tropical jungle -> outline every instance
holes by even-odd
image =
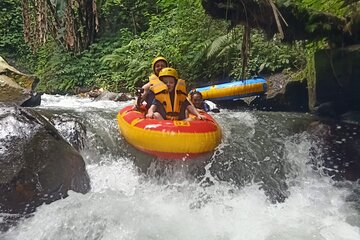
[[[312,20],[320,12],[325,13],[330,18],[347,19],[347,23],[338,31],[351,31],[355,34],[350,28],[358,9],[357,1],[332,0],[328,1],[303,0],[299,1],[273,1],[292,11],[299,22],[288,22],[286,26],[278,15],[280,28],[272,32],[266,32],[267,26],[253,24],[239,24],[229,18],[215,18],[207,13],[201,3],[222,1],[187,1],[147,0],[143,1],[109,0],[87,1],[37,0],[33,1],[3,0],[0,4],[2,11],[0,19],[0,54],[9,62],[14,64],[27,72],[35,73],[41,80],[39,90],[50,93],[70,93],[78,86],[97,86],[106,88],[112,91],[130,91],[144,83],[150,71],[151,59],[159,55],[166,56],[181,73],[181,77],[192,83],[205,83],[215,81],[229,76],[237,78],[242,76],[249,77],[260,72],[264,74],[279,72],[299,72],[305,69],[312,52],[318,48],[328,48],[332,41],[341,44],[341,36],[330,33],[332,22],[318,17],[319,21]],[[229,1],[234,3],[249,2],[248,14],[255,14],[254,22],[263,17],[265,23],[274,17],[274,12],[263,6],[271,1]],[[282,34],[289,28],[295,28],[299,25],[303,25],[309,35],[300,37],[295,36],[284,43]],[[309,14],[308,19],[303,18],[303,12]],[[245,34],[249,34],[249,39],[243,42]]]
[[[356,240],[360,238],[360,0],[0,0],[0,239],[133,239],[199,239],[222,240],[243,239],[272,240],[277,239]],[[149,82],[149,76],[154,70],[153,59],[165,57],[165,64],[177,70],[170,75],[176,86],[155,93],[154,81],[151,89],[155,95],[170,94],[162,103],[165,107],[169,101],[188,102],[187,109],[195,109],[193,118],[188,121],[174,118],[159,120],[147,115],[145,106],[140,104],[141,88]],[[203,89],[215,92],[220,85],[248,86],[255,80],[263,87],[261,93],[245,94],[241,97],[212,100],[216,111],[199,109],[188,92]],[[185,95],[171,98],[170,91]]]

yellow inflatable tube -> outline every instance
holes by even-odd
[[[174,159],[191,158],[214,151],[221,141],[222,134],[219,126],[211,116],[205,113],[202,113],[206,120],[196,120],[188,122],[187,121],[159,120],[144,118],[144,113],[139,111],[134,110],[132,106],[128,106],[118,112],[117,119],[119,128],[126,141],[138,149],[149,154],[168,159]]]

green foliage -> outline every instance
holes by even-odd
[[[166,57],[170,61],[171,65],[179,70],[181,77],[190,81],[199,78],[196,68],[201,66],[201,62],[197,57],[199,52],[202,48],[205,41],[209,38],[213,38],[218,34],[220,34],[227,25],[223,22],[216,22],[205,15],[204,11],[200,5],[200,1],[192,1],[188,0],[180,1],[176,4],[171,1],[163,1],[158,2],[159,11],[163,12],[161,16],[157,15],[152,17],[149,29],[138,37],[132,40],[127,44],[122,46],[103,58],[103,63],[111,68],[114,72],[113,78],[119,81],[120,85],[130,90],[136,86],[140,86],[147,81],[147,76],[151,73],[150,64],[152,58],[161,55]]]
[[[74,55],[57,46],[54,42],[49,42],[38,51],[38,69],[37,73],[42,80],[39,86],[39,90],[54,93],[72,93],[76,87],[91,87],[93,86],[104,87],[108,89],[115,88],[115,85],[111,81],[111,71],[106,66],[102,65],[100,59],[104,53],[110,53],[112,49],[118,46],[117,43],[110,40],[105,40],[94,44],[87,50],[78,55]]]
[[[198,1],[185,0],[176,2],[172,1],[160,0],[158,4],[160,15],[152,16],[149,29],[119,48],[102,58],[102,63],[113,70],[112,81],[117,83],[123,88],[130,90],[145,83],[151,71],[150,64],[152,58],[161,55],[166,57],[172,66],[179,70],[181,78],[186,79],[189,85],[195,85],[206,84],[210,81],[217,81],[228,76],[239,77],[241,70],[241,53],[242,29],[235,29],[228,33],[228,24],[224,21],[217,21],[208,17]],[[262,68],[264,72],[273,72],[291,68],[299,68],[303,66],[305,57],[302,45],[298,43],[292,46],[283,45],[276,39],[267,42],[261,34],[257,32],[252,35],[252,47],[250,53],[248,76]]]
[[[317,50],[326,48],[327,45],[325,40],[321,40],[319,41],[306,43],[305,51],[304,53],[306,60],[306,66],[299,71],[295,72],[295,74],[293,74],[292,78],[296,80],[302,80],[306,79],[308,83],[309,88],[312,87],[315,82],[314,61],[314,55]]]
[[[103,0],[99,1],[100,9],[100,14],[101,26],[104,31],[108,33],[113,33],[122,28],[127,28],[135,34],[141,33],[147,29],[149,25],[149,20],[151,16],[157,13],[156,0]]]
[[[2,0],[0,3],[0,12],[1,10],[0,19],[0,55],[9,60],[14,61],[26,68],[31,68],[32,61],[30,57],[30,52],[28,47],[25,43],[23,37],[23,26],[22,17],[21,0]]]
[[[317,41],[324,37],[329,41],[333,47],[340,47],[346,45],[357,44],[359,37],[360,9],[360,0],[278,0],[277,4],[283,8],[284,6],[294,14],[295,19],[297,19],[304,28],[305,32],[304,36],[308,39],[313,39],[313,41]],[[289,21],[290,26],[295,26],[299,23]],[[294,28],[295,33],[298,28]]]
[[[251,38],[251,44],[247,75],[249,77],[261,71],[261,73],[269,73],[276,72],[288,69],[302,69],[305,65],[305,59],[304,48],[300,42],[295,43],[292,45],[284,45],[275,37],[270,40],[266,40],[263,35],[257,31],[253,31]],[[216,62],[223,62],[222,67],[225,76],[231,76],[235,78],[239,78],[241,74],[241,49],[243,30],[239,28],[236,28],[226,34],[218,37],[213,41],[208,43],[199,57],[206,59],[207,65],[216,66]],[[220,70],[219,68],[215,68],[216,72]],[[215,77],[220,75],[215,73]]]
[[[22,27],[21,6],[19,5],[19,1],[13,0],[4,0],[0,2],[0,9],[2,13],[0,16],[0,48],[2,53],[6,51],[10,53],[14,53],[20,50],[18,46],[24,44],[22,32]]]
[[[146,76],[146,71],[148,67],[148,57],[145,56],[145,51],[141,51],[142,47],[140,42],[135,39],[122,47],[117,49],[111,54],[109,54],[102,58],[102,62],[103,62],[105,66],[109,66],[113,71],[112,77],[112,81],[118,85],[117,89],[122,89],[133,90],[135,86],[139,86],[139,82]],[[135,52],[133,49],[140,50]]]
[[[303,8],[321,12],[326,12],[331,13],[335,15],[342,16],[344,16],[347,10],[345,6],[345,1],[343,0],[297,0],[295,3],[299,6]]]
[[[347,18],[353,16],[351,15],[357,14],[360,10],[360,0],[278,0],[277,2],[286,6],[295,5],[302,9],[304,9],[307,11],[320,12],[333,15],[339,17]]]
[[[100,26],[102,30],[97,41],[88,49],[77,55],[72,54],[56,44],[56,40],[48,41],[35,55],[23,54],[23,56],[31,56],[32,63],[36,63],[36,73],[41,78],[40,89],[47,92],[58,93],[66,93],[71,92],[78,86],[94,86],[103,87],[111,91],[130,91],[148,81],[148,76],[151,72],[151,60],[160,55],[165,57],[170,61],[170,65],[176,68],[180,73],[180,77],[186,80],[189,85],[203,85],[218,81],[229,76],[239,78],[241,70],[241,47],[243,30],[238,27],[229,32],[229,22],[215,20],[206,15],[199,0],[148,0],[144,1],[120,0],[101,0],[97,2],[101,21]],[[290,46],[281,44],[277,38],[266,40],[260,32],[252,32],[247,78],[258,71],[269,73],[290,69],[298,69],[303,67],[305,63],[305,53],[303,44],[299,43]],[[20,0],[6,0],[1,2],[0,6],[10,5],[14,15],[13,26],[4,40],[0,38],[0,46],[11,46],[15,48],[12,52],[18,53],[27,49],[22,41],[22,26]],[[0,16],[1,27],[9,24],[5,17]],[[56,0],[58,12],[62,10],[61,5],[62,1]]]
[[[250,52],[249,67],[248,71],[257,73],[260,69],[262,73],[270,73],[277,72],[285,70],[299,70],[305,67],[306,61],[306,57],[304,51],[304,46],[302,42],[296,42],[291,45],[282,44],[279,39],[275,36],[273,39],[266,41],[263,35],[259,32],[254,32],[251,37],[252,45]]]

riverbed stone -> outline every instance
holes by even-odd
[[[251,102],[250,106],[257,109],[271,111],[293,111],[304,112],[308,111],[308,98],[307,81],[296,81],[292,80],[288,77],[283,74],[275,74],[275,75],[267,77],[267,81],[269,82],[269,89],[266,95],[256,98]]]
[[[58,199],[66,197],[69,190],[82,193],[86,193],[90,188],[90,184],[89,177],[86,171],[84,161],[80,154],[68,143],[48,121],[39,114],[31,109],[16,107],[0,107],[0,211],[4,213],[11,213],[20,214],[33,212],[40,204],[53,202]]]
[[[124,93],[118,93],[106,91],[103,92],[101,92],[95,99],[95,101],[104,100],[121,101],[127,101],[132,99],[134,98]]]
[[[311,151],[313,156],[312,157],[314,166],[322,168],[324,172],[328,174],[335,180],[343,180],[356,181],[360,179],[360,126],[356,124],[349,124],[328,119],[326,120],[316,121],[310,124],[309,128],[309,132],[319,148],[315,148]]]
[[[27,100],[32,98],[35,89],[39,81],[39,80],[36,76],[23,73],[19,71],[15,68],[11,66],[0,56],[0,102],[13,102],[19,105],[23,103]]]
[[[348,111],[360,111],[360,105],[360,44],[357,45],[353,45],[345,48],[333,49],[326,49],[320,50],[315,53],[315,81],[314,86],[309,89],[309,94],[311,97],[310,102],[314,103],[314,106],[311,106],[311,110],[316,110],[316,107],[324,103],[332,102],[332,106],[338,106],[341,102],[341,107],[334,110],[338,117]]]
[[[85,145],[86,135],[86,129],[85,125],[81,122],[74,116],[70,114],[65,114],[59,115],[55,115],[49,116],[49,120],[51,123],[58,131],[62,136],[66,140],[77,150],[79,151],[83,149]]]

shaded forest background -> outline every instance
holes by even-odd
[[[245,26],[226,19],[214,19],[206,13],[200,0],[30,0],[1,0],[0,5],[0,55],[21,70],[38,75],[41,80],[38,90],[50,93],[70,93],[77,87],[99,86],[111,91],[130,91],[146,82],[151,71],[150,64],[152,58],[161,55],[169,59],[171,65],[179,70],[181,77],[194,86],[218,82],[230,77],[237,79],[243,75],[248,78],[257,74],[270,74],[278,72],[295,73],[300,79],[306,71],[308,60],[316,49],[330,47],[329,39],[321,34],[310,40],[293,40],[285,45],[281,41],[283,36],[281,27],[275,35],[264,34],[263,30],[255,29],[248,30]],[[276,3],[285,6],[295,6],[303,11],[321,12],[328,16],[346,20],[359,13],[359,1],[349,0],[281,0],[275,1],[263,0],[263,2]],[[307,31],[316,35],[320,25],[326,29],[324,22],[313,21],[306,26]],[[247,67],[242,68],[246,57]],[[244,37],[249,39],[243,41]]]

